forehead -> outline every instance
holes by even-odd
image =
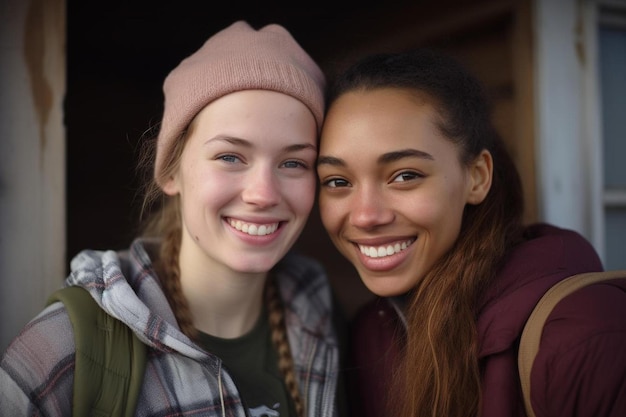
[[[216,135],[239,137],[255,143],[258,138],[264,145],[268,142],[307,142],[315,145],[317,137],[316,123],[313,115],[306,105],[295,98],[285,94],[266,90],[245,90],[228,94],[210,103],[197,114],[190,126],[190,135],[200,141]]]
[[[425,96],[401,89],[384,88],[380,89],[350,92],[343,95],[334,102],[329,110],[321,135],[320,152],[339,152],[347,154],[357,151],[361,153],[372,152],[376,153],[397,148],[419,148],[423,146],[431,147],[437,141],[447,141],[441,134],[437,126],[438,114]]]

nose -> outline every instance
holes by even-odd
[[[281,200],[281,194],[280,185],[276,174],[271,167],[261,166],[257,169],[251,170],[247,176],[243,185],[242,198],[245,203],[255,205],[261,208],[265,208],[277,205]]]
[[[353,200],[351,206],[350,222],[354,226],[363,229],[370,229],[392,223],[396,217],[390,204],[381,193],[376,190],[369,188],[362,188],[353,195]]]

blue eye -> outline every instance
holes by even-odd
[[[241,159],[237,156],[231,154],[227,154],[225,155],[221,155],[216,158],[216,159],[221,160],[225,162],[232,163],[241,162]]]
[[[308,168],[308,165],[300,161],[296,160],[290,160],[283,163],[283,166],[287,168]]]

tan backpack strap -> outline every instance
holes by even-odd
[[[616,271],[594,272],[580,274],[569,277],[559,282],[549,289],[539,301],[528,319],[521,336],[518,358],[518,364],[524,401],[526,412],[528,417],[535,417],[531,402],[531,395],[530,376],[534,359],[538,351],[545,321],[553,309],[560,300],[582,287],[601,281],[620,278],[626,278],[626,270],[614,270]]]

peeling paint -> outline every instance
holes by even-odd
[[[43,156],[47,143],[46,128],[53,106],[53,89],[46,77],[46,64],[45,59],[48,45],[46,41],[53,41],[63,36],[58,27],[51,28],[58,33],[50,33],[47,23],[51,21],[64,22],[63,18],[57,19],[59,13],[64,13],[63,2],[58,0],[31,0],[29,4],[24,27],[24,55],[26,66],[31,82],[31,90],[33,102],[39,125],[39,141]],[[46,14],[54,14],[53,18]]]

